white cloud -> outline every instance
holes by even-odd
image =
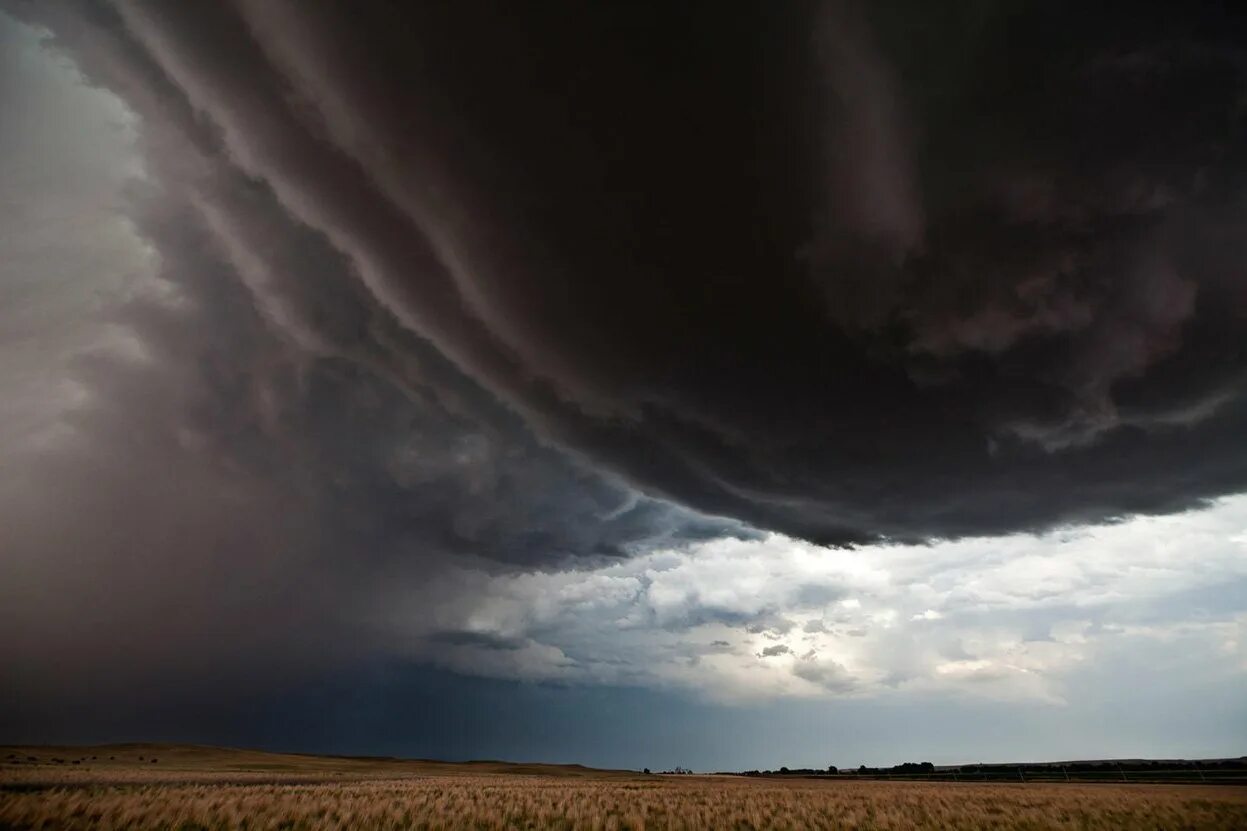
[[[777,534],[758,540],[718,539],[679,549],[658,549],[629,560],[580,570],[502,574],[456,568],[413,591],[392,588],[381,624],[406,636],[420,657],[461,671],[504,677],[687,688],[713,700],[736,701],[776,697],[865,696],[942,693],[1061,703],[1066,676],[1088,662],[1130,651],[1143,661],[1148,649],[1179,637],[1207,647],[1211,671],[1243,672],[1247,602],[1234,586],[1247,578],[1247,497],[1234,497],[1202,511],[1049,534],[972,539],[921,546],[874,546],[852,550],[824,548]],[[520,642],[483,657],[481,643],[445,640],[444,633],[468,633]]]

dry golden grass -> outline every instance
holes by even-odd
[[[1084,829],[1247,829],[1247,788],[1195,786],[1050,784],[1031,785],[740,779],[729,777],[650,777],[549,766],[572,775],[484,774],[451,765],[391,763],[369,774],[347,759],[344,772],[321,762],[318,782],[284,781],[283,776],[309,776],[306,770],[285,771],[265,782],[214,779],[218,776],[271,775],[272,771],[101,769],[62,770],[59,781],[40,776],[42,765],[5,770],[0,788],[0,829],[306,829],[807,829]],[[456,775],[427,768],[449,768],[462,771]]]
[[[251,781],[318,781],[341,778],[385,778],[415,775],[466,775],[503,773],[596,778],[635,775],[631,772],[593,769],[579,765],[527,764],[487,761],[457,763],[377,757],[322,756],[193,745],[153,744],[149,743],[88,746],[0,746],[0,782],[146,782],[200,780]]]

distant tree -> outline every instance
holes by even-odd
[[[785,774],[789,773],[789,769],[785,766],[781,766],[780,771],[781,774]]]
[[[642,771],[647,775],[651,774],[651,770],[647,767]]]
[[[829,765],[826,771],[830,774],[834,774],[838,773],[838,768],[834,765]]]
[[[901,764],[893,766],[890,771],[900,773],[930,773],[934,771],[934,767],[932,763],[928,762],[917,763],[911,762],[905,762]]]

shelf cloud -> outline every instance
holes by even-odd
[[[378,350],[378,336],[357,325],[364,308],[440,355],[547,441],[649,494],[763,527],[829,542],[956,537],[1183,509],[1242,487],[1247,472],[1235,438],[1242,424],[1241,162],[1243,57],[1234,44],[1235,17],[1174,30],[1165,12],[1141,12],[1125,31],[1110,11],[1080,13],[1076,29],[1054,46],[1046,36],[1067,21],[1065,11],[1041,4],[1007,12],[870,14],[849,4],[615,9],[549,9],[517,17],[503,5],[337,11],[281,1],[185,6],[151,3],[38,7],[96,82],[119,92],[143,121],[166,187],[188,200],[271,324],[312,353]],[[413,364],[415,351],[389,344],[392,372]],[[309,263],[308,235],[326,250]]]
[[[1001,592],[921,588],[922,558],[987,558],[980,546],[1048,545],[1072,527],[1131,524],[1208,507],[1247,488],[1247,49],[1247,19],[1237,11],[1110,4],[625,3],[310,4],[287,0],[198,3],[2,0],[0,105],[28,116],[0,123],[0,237],[14,241],[0,265],[0,382],[19,393],[0,403],[0,521],[7,555],[0,564],[0,656],[33,698],[81,678],[176,676],[191,684],[205,662],[242,675],[291,673],[383,653],[495,678],[721,690],[721,698],[879,695],[894,689],[994,689],[1004,697],[1057,701],[1061,690],[1043,679],[1107,638],[1093,614],[1044,621],[1043,646],[1029,646],[1014,589],[1034,577],[1078,598],[1095,590],[1024,550]],[[973,616],[1005,597],[1008,646],[969,634]],[[1101,555],[1062,548],[1061,570]],[[1235,563],[1240,548],[1182,557]],[[1232,615],[1207,630],[1241,632]]]

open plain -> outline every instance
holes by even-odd
[[[167,829],[175,831],[218,829],[681,829],[977,829],[1247,829],[1247,788],[1204,786],[1081,784],[978,784],[746,778],[723,776],[658,776],[557,765],[516,765],[497,762],[445,763],[388,759],[358,759],[150,745],[130,745],[88,748],[3,748],[0,757],[9,757],[0,770],[0,827],[7,829]]]

